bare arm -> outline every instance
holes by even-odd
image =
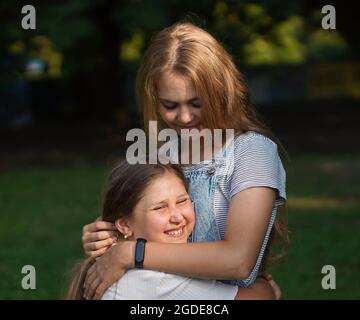
[[[179,274],[186,276],[199,278],[222,279],[244,279],[248,277],[256,262],[266,231],[275,199],[275,190],[263,187],[257,187],[244,190],[233,197],[230,203],[225,239],[221,241],[181,244],[153,243],[148,243],[146,249],[144,264],[144,268],[165,272]],[[132,259],[130,263],[127,267],[133,267]]]
[[[241,191],[232,198],[230,204],[225,238],[223,241],[183,244],[147,243],[145,255],[144,268],[198,278],[223,279],[246,279],[256,262],[267,228],[276,195],[273,189],[265,187],[255,187]],[[100,297],[107,288],[124,273],[124,270],[134,268],[134,241],[125,241],[109,249],[90,269],[85,283],[86,287],[86,295],[91,298],[96,291],[95,297]]]

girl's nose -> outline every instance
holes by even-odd
[[[170,221],[174,223],[178,223],[183,221],[183,219],[184,219],[182,214],[180,210],[176,208],[173,208],[170,212]]]
[[[191,111],[187,106],[183,106],[180,108],[179,115],[179,119],[181,123],[186,124],[190,123],[193,119],[193,116]]]

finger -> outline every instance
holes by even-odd
[[[90,297],[90,293],[92,289],[91,289],[94,285],[94,281],[96,281],[97,277],[96,269],[95,267],[92,269],[90,268],[86,276],[86,278],[84,282],[84,294],[87,298]]]
[[[107,286],[103,281],[102,283],[100,283],[95,291],[95,294],[93,298],[95,300],[100,300],[105,292],[108,288],[110,286]]]
[[[282,293],[280,287],[276,284],[274,280],[270,280],[269,283],[271,286],[274,292],[275,298],[276,300],[280,300],[282,295]]]
[[[84,245],[85,251],[88,252],[89,252],[91,257],[94,257],[94,253],[99,251],[100,252],[99,250],[104,250],[104,252],[105,252],[107,248],[108,248],[114,244],[116,244],[116,238],[108,238],[110,239],[95,242]]]
[[[90,287],[91,282],[89,281],[90,277],[95,271],[95,264],[97,263],[94,263],[88,270],[86,274],[83,286],[86,289],[89,285]]]
[[[96,251],[105,247],[107,247],[113,244],[114,243],[116,243],[116,238],[109,238],[105,240],[104,240],[87,243],[83,245],[85,252],[89,252]]]
[[[95,222],[88,224],[83,227],[83,233],[90,232],[94,232],[102,230],[117,230],[115,225],[112,223],[104,221],[95,221]]]
[[[266,275],[265,274],[263,275],[258,275],[258,277],[256,278],[261,279],[267,281]]]
[[[94,290],[94,287],[97,284],[95,283],[97,278],[95,277],[92,282],[89,283],[84,289],[84,298],[87,300],[91,300],[93,295],[93,291],[94,293],[96,289],[96,286]]]
[[[268,282],[263,276],[259,276],[257,279],[257,281],[261,281],[260,282],[268,284]]]
[[[110,244],[104,247],[97,250],[92,250],[91,248],[93,247],[89,244],[83,244],[84,251],[86,255],[86,256],[94,258],[94,259],[99,257],[106,252],[106,250],[117,243],[117,239],[116,238],[112,238],[111,242],[109,239],[109,242]]]
[[[82,239],[83,243],[93,242],[95,241],[104,240],[111,237],[115,238],[118,236],[119,232],[117,231],[99,231],[97,232],[90,232],[92,233],[87,232],[83,235]]]
[[[108,246],[106,247],[105,247],[96,251],[93,251],[91,255],[95,260],[99,259],[106,251],[107,249],[111,247],[112,246]]]
[[[97,277],[96,276],[92,282],[91,282],[89,286],[86,287],[85,292],[85,296],[87,300],[90,300],[94,298],[95,293],[97,289],[100,284],[101,280]]]
[[[272,274],[265,274],[263,275],[264,279],[267,279],[265,280],[269,281],[273,279],[271,275]]]

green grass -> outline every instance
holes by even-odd
[[[86,164],[58,167],[18,169],[14,168],[0,174],[0,276],[0,299],[59,299],[65,286],[66,273],[76,259],[82,257],[81,240],[81,229],[84,224],[95,219],[100,213],[100,191],[109,168],[102,164]],[[285,299],[360,299],[360,240],[360,189],[358,183],[360,176],[360,154],[344,155],[317,155],[295,156],[288,168],[289,223],[291,232],[291,245],[286,263],[272,267],[271,272],[281,287]],[[323,290],[321,286],[321,268],[328,264],[336,267],[336,290]],[[36,290],[23,290],[21,286],[22,277],[21,268],[28,263],[36,268]]]
[[[75,260],[82,257],[81,240],[81,229],[84,224],[94,220],[100,213],[100,193],[107,171],[105,167],[95,166],[85,166],[54,169],[18,170],[1,174],[0,183],[0,197],[1,207],[0,230],[1,247],[0,254],[0,273],[2,278],[0,285],[0,299],[54,299],[62,297],[60,289],[64,288],[65,274]],[[21,286],[21,280],[24,275],[20,273],[22,268],[27,263],[36,267],[37,290],[23,290]]]
[[[273,266],[270,271],[283,290],[284,298],[289,299],[360,299],[360,257],[359,253],[360,245],[359,233],[360,229],[360,154],[354,154],[350,155],[313,155],[299,156],[292,159],[288,168],[289,228],[291,232],[290,239],[290,246],[286,262],[280,265]],[[324,265],[333,265],[336,269],[336,290],[323,290],[321,284],[321,280],[325,275],[320,272]]]

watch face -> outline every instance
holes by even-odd
[[[141,238],[138,238],[136,243],[135,254],[135,267],[140,268],[144,267],[143,266],[144,257],[145,247],[146,240]]]

